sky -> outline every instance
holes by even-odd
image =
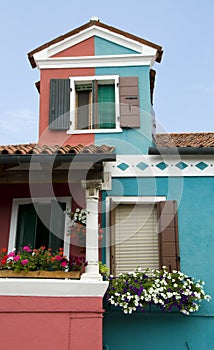
[[[214,47],[214,27],[213,23],[214,13],[214,0],[181,0],[177,1],[163,0],[155,0],[151,1],[139,0],[126,1],[118,0],[99,1],[39,0],[35,2],[23,0],[9,0],[1,3],[0,18],[0,32],[1,54],[0,74],[1,78],[0,109],[0,145],[16,144],[34,142],[38,141],[39,96],[34,84],[39,80],[39,71],[31,67],[27,57],[27,53],[47,42],[88,22],[93,15],[99,17],[101,22],[118,28],[162,46],[164,51],[162,62],[156,64],[152,67],[157,71],[154,98],[154,107],[159,131],[170,132],[214,132],[214,110],[212,104],[214,100],[214,71],[213,67]]]

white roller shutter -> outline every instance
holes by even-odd
[[[117,275],[122,272],[127,272],[135,270],[138,266],[142,268],[159,268],[159,252],[157,226],[157,210],[154,204],[122,204],[116,207],[114,215],[115,215],[114,240],[114,274]]]

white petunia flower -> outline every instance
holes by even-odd
[[[204,299],[209,302],[212,298],[211,297],[210,295],[206,295],[205,294]]]
[[[183,309],[181,309],[180,312],[186,315],[189,315],[189,312],[187,310]]]

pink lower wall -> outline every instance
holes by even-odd
[[[102,321],[103,315],[102,302],[102,298],[98,297],[32,297],[10,296],[0,296],[0,321],[1,327],[0,336],[2,349],[6,347],[9,348],[27,350],[43,350],[50,349],[54,350],[58,349],[65,350],[102,350]]]

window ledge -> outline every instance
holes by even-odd
[[[0,281],[0,296],[48,296],[77,297],[103,297],[108,287],[108,281],[103,281],[66,280],[48,279],[32,279],[28,278],[26,279],[18,278],[20,279],[10,278],[2,278]]]
[[[104,134],[109,133],[121,133],[122,131],[122,129],[120,128],[116,128],[114,129],[93,129],[87,130],[89,129],[85,130],[72,130],[70,129],[65,133],[70,134],[98,134],[103,133],[101,134],[106,133]]]

